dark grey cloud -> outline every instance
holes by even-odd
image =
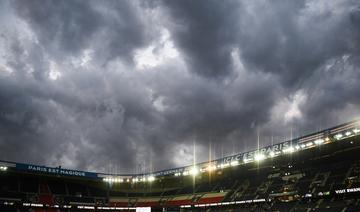
[[[210,1],[205,4],[199,1],[164,1],[165,7],[169,9],[172,22],[170,26],[175,40],[179,48],[183,51],[185,59],[192,70],[199,75],[210,78],[222,78],[233,73],[231,62],[231,53],[234,47],[234,41],[238,35],[238,28],[237,23],[240,17],[238,13],[241,7],[241,2],[237,1],[229,1],[225,3],[218,1]]]
[[[324,1],[209,1],[205,2],[195,1],[35,1],[11,1],[0,2],[0,26],[2,30],[0,38],[0,137],[1,159],[49,165],[62,165],[70,168],[125,173],[157,170],[192,163],[193,144],[196,143],[197,161],[207,160],[210,144],[215,157],[257,148],[257,132],[260,132],[260,146],[290,138],[290,131],[295,136],[334,125],[355,118],[359,113],[360,98],[358,94],[360,34],[359,4],[355,1],[340,0],[332,2]]]
[[[96,55],[103,57],[107,60],[114,59],[111,57],[123,57],[127,60],[132,59],[133,50],[145,44],[148,37],[144,37],[146,28],[141,20],[141,15],[137,13],[136,4],[129,1],[120,2],[112,1],[99,2],[97,1],[49,1],[45,2],[36,0],[26,2],[16,1],[12,2],[17,14],[22,18],[30,25],[38,40],[53,56],[60,57],[71,55],[77,56],[84,50],[88,48],[97,48]]]

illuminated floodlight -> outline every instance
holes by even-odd
[[[123,181],[123,179],[119,178],[115,178],[114,182],[117,183],[122,183]]]
[[[299,150],[300,148],[299,144],[298,146],[297,144],[295,147],[296,150]]]
[[[283,149],[283,152],[286,153],[293,153],[295,151],[294,147],[291,146],[285,149]]]
[[[313,142],[317,145],[322,145],[320,144],[324,143],[324,139],[318,139]]]
[[[0,171],[5,171],[9,168],[5,166],[0,166]]]
[[[325,139],[326,142],[330,141],[330,139],[331,138],[327,137]]]
[[[307,146],[305,144],[301,144],[300,146],[301,148],[305,148]]]
[[[340,132],[339,134],[337,134],[333,137],[338,140],[342,138],[343,136]]]
[[[230,164],[231,166],[235,166],[239,165],[239,163],[236,159],[234,162],[233,160]]]
[[[126,181],[126,182],[130,182],[130,181],[129,177]]]
[[[356,128],[357,129],[355,129],[352,131],[356,134],[360,132],[360,130]]]
[[[216,170],[217,167],[214,165],[213,166],[209,165],[207,168],[207,169],[209,172],[212,171]]]
[[[138,178],[134,178],[133,180],[132,178],[132,182],[136,183],[137,181],[138,183]]]
[[[185,176],[189,175],[189,171],[185,171],[181,174],[184,176]]]
[[[222,169],[227,167],[231,165],[228,163],[224,163],[220,165],[220,169],[221,167]]]
[[[245,159],[247,158],[243,159],[243,162],[246,163],[251,162],[251,159]]]
[[[149,176],[147,179],[148,182],[152,182],[155,181],[155,177],[153,176]]]
[[[254,158],[256,161],[260,161],[265,159],[265,156],[262,154],[256,154],[254,157]]]
[[[198,175],[199,173],[199,169],[196,167],[192,167],[190,170],[190,174],[194,176]]]
[[[345,134],[346,136],[350,136],[352,133],[349,131],[348,130]]]
[[[178,172],[173,175],[178,176],[182,175],[180,174],[182,173],[178,173]]]
[[[270,157],[274,157],[275,155],[275,154],[272,150],[269,154]]]
[[[307,144],[306,142],[306,147],[310,147],[314,145],[314,143],[312,142],[308,142]]]

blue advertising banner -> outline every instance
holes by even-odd
[[[63,169],[59,167],[54,168],[52,167],[41,166],[26,164],[16,163],[16,169],[28,171],[39,172],[47,174],[51,174],[67,176],[82,177],[98,178],[98,177],[97,173],[80,171],[75,170]]]

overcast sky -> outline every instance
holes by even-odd
[[[296,136],[333,126],[360,117],[360,3],[356,0],[294,0],[190,1],[184,0],[162,1],[120,0],[96,1],[43,0],[11,1],[0,1],[0,160],[5,160],[104,172],[131,173],[171,168],[192,163],[194,143],[197,162],[208,160],[210,151],[213,158],[257,148],[257,135],[260,134],[260,146],[283,141]]]

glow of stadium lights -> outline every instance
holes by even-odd
[[[291,153],[295,151],[294,147],[291,146],[283,150],[284,153]]]
[[[305,144],[301,144],[301,148],[305,148],[307,146]]]
[[[269,153],[270,157],[274,157],[275,155],[276,154],[272,151]]]
[[[337,134],[333,137],[338,140],[342,138],[343,136],[340,132],[339,134]]]
[[[185,176],[189,175],[189,171],[185,171],[181,174],[183,174],[183,176]]]
[[[132,182],[138,182],[138,180],[139,179],[136,178],[132,179]]]
[[[296,150],[299,150],[300,148],[299,144],[298,146],[297,144],[295,147]]]
[[[307,144],[306,142],[306,147],[310,147],[314,145],[313,142],[308,142]]]
[[[345,133],[346,136],[350,136],[352,133],[349,131]]]
[[[352,131],[356,134],[360,132],[360,130],[356,128],[357,129],[355,129]]]
[[[216,170],[217,167],[215,166],[216,165],[212,166],[211,165],[207,167],[207,169],[209,172],[215,170]]]
[[[152,182],[155,181],[155,177],[153,176],[149,176],[147,179],[148,182]]]
[[[0,171],[5,171],[9,168],[5,166],[0,166]]]
[[[251,162],[251,159],[244,159],[243,162],[246,163]]]
[[[221,164],[220,166],[222,169],[227,167],[231,165],[228,163],[223,163],[225,164]]]
[[[322,145],[320,144],[324,143],[324,140],[322,139],[318,139],[313,142],[317,145]]]
[[[330,141],[330,138],[326,137],[325,140],[326,142]]]
[[[198,175],[199,173],[199,169],[196,167],[192,167],[190,171],[190,174],[194,176]]]
[[[239,165],[239,162],[237,161],[233,161],[229,164],[232,166],[236,166]]]
[[[260,161],[265,159],[265,156],[262,154],[256,154],[254,157],[254,158],[256,161]]]

